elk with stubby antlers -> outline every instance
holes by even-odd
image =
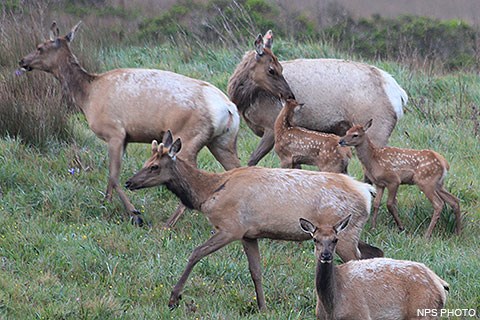
[[[334,134],[323,133],[292,125],[292,118],[296,108],[302,108],[303,104],[298,104],[296,100],[291,99],[287,99],[275,122],[275,141],[274,150],[280,159],[282,168],[294,168],[302,164],[317,166],[320,171],[334,172],[339,173],[347,173],[347,167],[352,154],[349,147],[343,147],[339,145],[340,137]]]
[[[187,207],[203,212],[215,229],[213,236],[193,251],[184,272],[172,291],[169,303],[170,308],[177,306],[181,292],[194,266],[204,257],[237,240],[241,240],[248,260],[249,268],[255,287],[258,306],[261,310],[267,308],[261,282],[261,269],[260,256],[257,239],[266,238],[281,240],[300,241],[307,240],[308,236],[301,230],[298,221],[301,216],[305,216],[312,221],[325,222],[337,221],[348,213],[352,213],[351,226],[342,234],[337,254],[345,261],[383,256],[383,251],[358,240],[369,215],[372,187],[349,176],[341,174],[290,169],[252,167],[243,167],[220,173],[211,173],[200,170],[181,159],[177,154],[181,148],[181,142],[179,138],[174,142],[171,134],[168,130],[161,144],[152,141],[152,156],[145,163],[142,169],[126,182],[126,187],[131,190],[163,185],[180,198]],[[335,205],[335,210],[324,210]]]
[[[317,261],[315,280],[317,299],[316,315],[318,319],[329,320],[365,319],[378,320],[415,319],[419,318],[419,313],[425,310],[436,311],[439,317],[440,310],[445,306],[449,285],[424,264],[411,261],[381,258],[351,261],[338,266],[334,266],[333,259],[336,248],[342,241],[339,237],[348,225],[352,216],[348,216],[331,225],[327,224],[315,224],[302,217],[299,222],[302,230],[311,236],[315,243],[315,253]],[[421,319],[437,319],[436,315],[428,317]]]
[[[85,115],[91,130],[108,145],[109,165],[109,175],[105,198],[110,201],[114,189],[135,223],[141,225],[143,221],[118,182],[121,168],[122,155],[129,142],[150,142],[154,139],[160,139],[169,128],[184,141],[184,157],[191,165],[196,165],[197,154],[205,145],[226,170],[241,166],[237,154],[236,143],[240,119],[236,106],[216,87],[208,83],[171,72],[151,69],[116,69],[100,74],[91,74],[83,69],[71,51],[70,44],[74,38],[80,23],[73,27],[67,35],[59,37],[59,31],[55,21],[51,27],[51,39],[39,45],[35,51],[22,58],[19,64],[22,71],[40,70],[53,74],[60,82],[72,100]],[[167,226],[172,226],[185,209],[181,205],[167,222]]]
[[[400,230],[405,229],[398,216],[397,201],[396,197],[398,188],[401,184],[416,184],[433,205],[434,211],[430,224],[425,234],[427,238],[431,236],[446,201],[453,208],[456,224],[455,230],[456,234],[460,234],[461,228],[461,216],[459,199],[447,191],[443,185],[449,166],[444,157],[433,150],[424,150],[404,149],[392,147],[379,147],[372,143],[366,132],[372,126],[372,118],[364,125],[356,125],[349,129],[346,134],[340,141],[341,145],[355,147],[357,155],[364,168],[365,176],[377,186],[377,194],[374,201],[374,208],[371,227],[375,228],[379,208],[384,189],[388,189],[387,209],[392,215]]]

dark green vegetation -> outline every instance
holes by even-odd
[[[107,176],[107,157],[105,144],[95,137],[62,94],[59,84],[49,75],[37,72],[19,77],[14,75],[17,62],[22,56],[33,50],[47,30],[52,18],[57,18],[63,34],[80,19],[53,11],[43,17],[23,7],[14,7],[16,14],[3,16],[0,42],[0,248],[0,319],[315,319],[313,243],[260,242],[264,275],[264,287],[269,311],[264,314],[257,313],[253,287],[240,243],[233,244],[206,258],[196,266],[185,288],[180,307],[172,312],[167,308],[169,294],[184,268],[191,250],[210,236],[211,227],[201,213],[188,211],[173,230],[162,230],[162,224],[175,209],[178,200],[162,187],[129,193],[131,199],[153,226],[147,229],[135,228],[126,221],[120,201],[116,197],[112,203],[102,203]],[[365,230],[363,239],[382,248],[388,257],[424,262],[452,286],[446,308],[480,309],[480,191],[480,128],[480,77],[474,67],[449,72],[433,64],[422,65],[409,59],[371,60],[335,49],[331,44],[314,38],[301,43],[286,35],[276,39],[274,50],[281,59],[304,57],[336,57],[367,61],[391,72],[409,94],[410,102],[390,141],[394,146],[433,149],[443,154],[452,167],[444,185],[460,199],[464,215],[464,232],[458,237],[453,234],[454,220],[450,210],[445,209],[430,241],[423,239],[432,211],[430,204],[416,187],[401,186],[398,197],[399,213],[408,231],[400,234],[384,206],[381,210],[377,230]],[[130,25],[126,23],[121,29],[111,17],[101,19],[82,16],[84,22],[72,47],[87,71],[99,72],[119,67],[141,67],[165,69],[208,81],[225,91],[228,78],[245,51],[250,49],[255,33],[266,31],[249,27],[253,37],[246,35],[233,48],[217,44],[180,42],[142,43],[128,32]],[[130,177],[150,154],[149,145],[130,145],[124,161],[121,182]],[[243,164],[259,141],[247,128],[242,127],[239,137],[239,152]],[[199,155],[199,166],[210,171],[221,171],[221,167],[206,150]],[[278,159],[272,153],[259,164],[265,166],[278,166]],[[360,164],[355,159],[350,168],[351,175],[361,178]]]

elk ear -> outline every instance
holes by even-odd
[[[311,222],[303,218],[300,218],[299,221],[300,226],[302,230],[306,233],[310,234],[313,238],[314,231],[315,233],[316,228]]]
[[[273,34],[272,30],[268,30],[266,34],[264,36],[264,47],[269,48],[267,49],[272,49],[273,43]]]
[[[152,153],[152,155],[156,154],[158,151],[158,144],[157,140],[153,140],[152,143],[151,147]]]
[[[162,141],[166,148],[170,148],[173,142],[173,135],[170,129],[168,129],[164,134]]]
[[[256,39],[254,43],[255,49],[257,54],[256,57],[257,61],[262,55],[263,57],[264,51],[264,47],[263,38],[261,34],[259,34]]]
[[[366,131],[370,128],[373,122],[373,119],[371,119],[363,126],[363,130]]]
[[[70,42],[74,39],[76,31],[77,31],[79,27],[82,22],[83,21],[79,21],[71,30],[65,37],[68,42]]]
[[[174,161],[176,157],[176,154],[180,151],[182,146],[181,140],[182,139],[178,138],[176,140],[171,146],[168,153],[170,157],[171,157]]]
[[[56,21],[53,21],[50,28],[50,40],[53,41],[59,36],[59,29],[57,25]]]
[[[348,225],[350,221],[352,214],[349,215],[341,220],[336,224],[335,223],[334,229],[337,234],[343,231]]]

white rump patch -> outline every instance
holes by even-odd
[[[400,87],[396,80],[390,74],[383,70],[377,68],[383,76],[384,82],[384,88],[387,95],[395,111],[397,116],[397,120],[403,116],[403,107],[407,104],[408,100],[408,96],[404,89]]]
[[[203,93],[206,105],[211,117],[213,128],[214,126],[214,136],[219,136],[229,130],[234,130],[236,131],[239,126],[240,120],[236,105],[228,99],[226,95],[213,85],[203,86]]]

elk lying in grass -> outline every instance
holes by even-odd
[[[300,219],[301,228],[312,237],[315,243],[315,253],[317,261],[315,280],[317,299],[316,315],[318,319],[330,320],[351,319],[376,319],[380,320],[397,319],[418,319],[418,310],[431,309],[442,309],[445,305],[447,296],[448,284],[422,263],[409,261],[380,258],[357,261],[351,261],[335,267],[332,262],[336,247],[342,243],[340,236],[349,223],[351,216],[347,216],[332,226],[328,224],[315,224],[305,219]]]
[[[229,80],[228,87],[228,95],[237,107],[247,125],[261,140],[257,148],[252,154],[248,162],[249,166],[257,164],[274,146],[274,122],[282,107],[281,101],[278,97],[277,91],[284,90],[284,86],[275,89],[277,79],[285,79],[291,90],[290,96],[295,97],[298,102],[304,103],[305,107],[295,113],[293,123],[298,126],[321,132],[332,133],[343,136],[353,123],[364,123],[373,117],[375,124],[369,134],[374,142],[382,146],[386,144],[397,122],[403,114],[403,107],[408,101],[407,95],[390,74],[376,67],[352,61],[333,59],[302,59],[280,62],[281,65],[271,68],[272,63],[276,58],[271,50],[273,38],[270,30],[265,36],[264,48],[257,41],[255,50],[246,53]],[[259,57],[258,51],[264,52],[267,59]]]
[[[452,206],[455,215],[456,225],[455,233],[459,234],[461,230],[461,216],[459,200],[445,189],[443,185],[449,166],[444,157],[432,150],[423,150],[403,149],[391,147],[379,147],[374,144],[366,133],[372,125],[372,118],[364,126],[356,125],[349,129],[344,137],[339,141],[342,146],[354,146],[358,157],[363,166],[366,177],[377,186],[377,194],[374,201],[374,208],[372,222],[372,227],[376,227],[376,221],[381,200],[385,187],[388,191],[387,208],[392,215],[401,231],[404,228],[398,216],[397,203],[396,197],[399,185],[404,184],[416,184],[433,205],[434,211],[430,224],[424,236],[430,237],[439,218],[445,202]]]
[[[293,126],[291,122],[294,110],[300,106],[295,100],[288,99],[284,105],[277,118],[274,127],[275,131],[275,143],[274,148],[281,161],[281,167],[286,168],[294,168],[302,164],[312,165],[316,165],[320,171],[334,172],[339,173],[347,173],[347,169],[348,163],[352,155],[350,148],[339,146],[340,137],[336,135],[318,132],[299,127]]]
[[[36,50],[20,60],[20,67],[25,71],[37,69],[53,74],[61,83],[74,102],[86,116],[89,125],[93,132],[108,144],[109,164],[109,177],[105,198],[110,201],[113,190],[117,192],[125,207],[136,223],[143,223],[138,213],[118,183],[120,173],[122,153],[129,142],[148,142],[161,138],[168,128],[183,139],[185,146],[184,157],[190,164],[195,165],[198,151],[206,145],[218,161],[228,170],[240,166],[236,148],[236,140],[239,127],[239,116],[235,105],[218,89],[209,83],[166,71],[143,69],[117,69],[101,74],[91,74],[83,69],[71,51],[70,46],[80,23],[75,26],[67,35],[60,37],[55,21],[51,28],[51,39],[37,46]],[[177,217],[184,210],[177,210]]]
[[[347,212],[352,214],[351,225],[342,235],[338,251],[339,256],[345,261],[356,259],[382,256],[383,252],[379,249],[359,241],[360,234],[369,215],[372,187],[346,175],[303,170],[253,167],[238,168],[221,173],[209,173],[198,169],[176,156],[181,147],[181,140],[177,139],[173,144],[173,136],[168,131],[161,144],[152,143],[152,156],[146,162],[141,170],[126,182],[126,187],[132,190],[165,184],[168,189],[178,196],[186,206],[203,212],[215,229],[214,235],[192,252],[185,270],[172,292],[169,302],[169,307],[175,307],[178,303],[182,289],[196,263],[204,257],[237,240],[241,240],[248,260],[250,273],[254,283],[259,308],[263,310],[266,306],[261,281],[260,256],[257,239],[262,238],[297,241],[307,240],[308,236],[299,228],[298,219],[303,215],[316,222],[327,222],[335,221],[345,216]],[[335,210],[324,211],[326,207],[335,206]]]

